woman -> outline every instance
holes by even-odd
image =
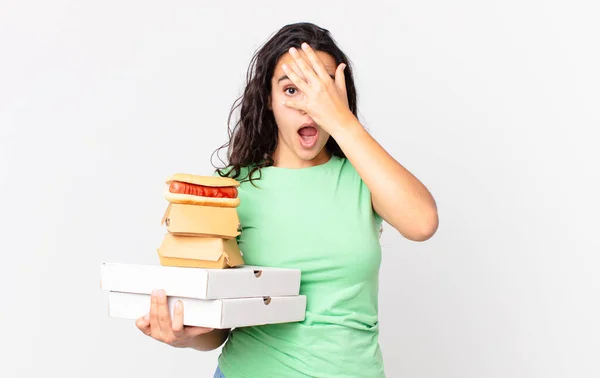
[[[306,319],[301,322],[217,330],[182,325],[183,309],[178,304],[171,323],[163,291],[153,294],[150,314],[138,320],[137,325],[147,335],[173,346],[209,350],[224,345],[214,377],[384,377],[383,359],[378,340],[378,280],[381,252],[378,237],[383,220],[409,240],[425,241],[435,233],[438,225],[437,205],[426,187],[385,151],[365,130],[358,120],[356,94],[352,72],[346,56],[336,45],[328,31],[307,22],[284,26],[257,52],[249,69],[247,86],[236,107],[241,106],[240,118],[230,136],[227,165],[215,173],[240,180],[238,212],[243,229],[238,241],[247,264],[299,268],[302,272],[301,293],[307,296]]]

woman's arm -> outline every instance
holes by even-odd
[[[432,237],[436,231],[439,223],[436,203],[429,191],[420,181],[399,163],[368,133],[355,117],[341,121],[337,126],[331,128],[331,135],[336,141],[372,193],[372,201],[374,210],[388,223],[392,226],[406,238],[415,241],[424,241]]]
[[[330,134],[336,141],[372,193],[373,208],[382,218],[404,236],[412,241],[423,241],[428,239],[436,232],[438,225],[437,207],[432,196],[422,183],[392,157],[369,135],[349,108],[344,74],[345,64],[341,63],[337,67],[334,75],[328,72],[322,61],[308,44],[303,43],[302,48],[307,60],[293,47],[289,51],[295,62],[291,68],[285,64],[281,67],[293,83],[299,88],[303,95],[302,100],[283,100],[284,105],[307,113],[319,126]]]
[[[207,333],[196,336],[193,340],[189,347],[200,351],[208,351],[216,349],[222,345],[227,339],[230,333],[230,329],[215,329]]]

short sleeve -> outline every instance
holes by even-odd
[[[370,211],[372,216],[373,225],[377,231],[379,231],[383,222],[383,218],[377,213],[373,207],[372,202],[372,194],[370,190],[359,174],[349,160],[345,159],[344,164],[344,168],[352,178],[350,182],[354,182],[354,186],[358,184],[358,189],[360,200],[359,199],[360,206],[363,211]]]

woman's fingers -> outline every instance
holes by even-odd
[[[319,79],[318,75],[312,67],[310,67],[306,60],[302,57],[296,48],[292,47],[289,51],[291,56],[293,57],[295,62],[298,66],[305,78],[307,82],[313,85],[316,85]]]
[[[184,326],[183,321],[183,317],[184,313],[183,304],[181,301],[177,301],[175,306],[172,324],[172,331],[174,335],[177,339],[181,339],[193,337],[210,332],[213,328],[200,327],[190,326]]]
[[[177,301],[174,307],[173,316],[171,317],[168,305],[168,298],[163,290],[154,290],[151,296],[151,304],[150,313],[136,320],[136,326],[145,334],[157,340],[176,347],[180,347],[188,345],[195,336],[211,332],[213,328],[186,326],[183,323],[183,302]]]
[[[177,337],[181,337],[184,335],[183,316],[183,305],[181,301],[177,301],[175,305],[173,318],[172,325],[172,330],[173,334]]]
[[[305,93],[309,90],[309,86],[307,82],[302,79],[289,65],[283,63],[282,68],[283,70],[294,85],[296,85],[301,92]]]
[[[146,335],[149,336],[151,335],[150,319],[149,314],[147,314],[142,317],[138,318],[136,321],[136,325],[139,330]]]
[[[159,290],[157,294],[158,310],[158,323],[160,328],[160,332],[163,337],[172,334],[172,327],[171,318],[167,302],[167,296],[163,290]]]
[[[160,335],[160,328],[158,318],[158,305],[156,291],[153,291],[151,298],[150,320],[151,334],[152,338],[158,338]]]
[[[331,79],[331,78],[325,67],[323,63],[313,50],[307,43],[303,43],[302,48],[311,64],[313,71],[318,75],[321,80],[326,81]]]
[[[304,102],[302,102],[291,100],[283,100],[283,105],[284,105],[288,107],[306,112],[306,108]]]
[[[300,79],[304,81],[302,82],[307,82],[307,79],[300,68],[296,62],[291,62],[291,64],[287,65],[288,67],[294,71],[299,78]]]
[[[341,63],[337,68],[335,75],[335,82],[336,86],[345,100],[346,105],[348,105],[347,90],[346,88],[345,75],[344,71],[347,66],[345,63]]]

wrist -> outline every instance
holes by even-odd
[[[340,117],[331,129],[330,135],[339,143],[339,141],[351,135],[359,133],[365,131],[362,125],[354,115],[351,113],[344,117]]]
[[[226,340],[229,335],[229,329],[214,329],[212,331],[198,335],[192,338],[188,343],[187,348],[195,349],[201,351],[208,351],[213,350],[221,346]]]

